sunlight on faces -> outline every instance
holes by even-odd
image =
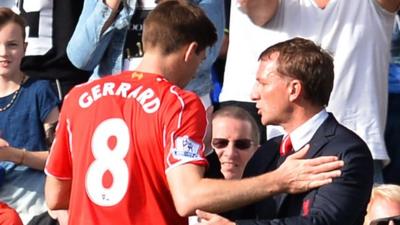
[[[258,147],[253,141],[249,148],[241,150],[234,146],[234,141],[241,139],[248,139],[252,140],[252,131],[250,122],[228,117],[218,117],[213,119],[212,124],[212,138],[228,139],[229,141],[228,146],[221,148],[214,148],[215,151],[219,159],[221,166],[221,171],[225,178],[226,179],[240,179],[242,176],[246,165],[257,149]]]
[[[279,53],[270,55],[269,59],[265,59],[261,60],[258,69],[256,76],[256,83],[252,91],[252,99],[256,101],[256,107],[258,108],[258,112],[261,116],[261,121],[263,125],[279,125],[283,118],[285,118],[289,100],[288,93],[288,84],[287,80],[278,73],[277,70],[278,65],[277,60]]]
[[[400,203],[393,201],[391,201],[380,196],[376,196],[369,204],[367,211],[367,217],[366,219],[368,222],[377,219],[383,218],[400,215]]]
[[[0,28],[0,77],[5,75],[10,76],[16,74],[20,71],[20,64],[25,52],[25,45],[21,28],[19,25],[13,22],[9,22]]]

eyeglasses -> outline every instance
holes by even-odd
[[[395,225],[400,225],[400,215],[396,215],[398,216],[395,216],[383,218],[378,219],[371,221],[370,225],[388,225],[391,220]]]
[[[240,150],[245,150],[249,148],[253,143],[253,141],[249,139],[238,139],[233,141],[234,145],[234,147]],[[213,138],[212,141],[212,146],[217,149],[225,148],[228,144],[229,144],[230,140],[223,138]]]

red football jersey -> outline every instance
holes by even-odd
[[[55,139],[46,166],[46,173],[61,179],[73,179],[69,207],[69,224],[77,225],[122,224],[174,225],[187,224],[187,218],[180,217],[175,210],[165,174],[169,168],[189,163],[205,166],[207,162],[204,156],[204,146],[202,142],[207,122],[204,108],[200,100],[194,93],[183,90],[173,85],[159,75],[136,72],[125,72],[119,75],[108,77],[75,87],[66,97],[61,112]]]

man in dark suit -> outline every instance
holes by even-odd
[[[296,224],[331,225],[362,225],[373,183],[373,162],[367,145],[354,133],[337,122],[333,115],[325,110],[333,85],[333,61],[330,55],[310,41],[300,38],[295,38],[270,47],[261,54],[259,68],[257,74],[257,82],[252,94],[264,125],[281,125],[286,132],[285,136],[273,139],[267,142],[263,149],[259,150],[249,164],[253,166],[247,171],[247,175],[253,175],[270,170],[281,164],[292,151],[297,151],[308,143],[311,147],[305,158],[314,158],[319,156],[334,155],[345,161],[341,177],[334,179],[332,183],[301,194],[282,194],[254,205],[250,220],[239,220],[232,222],[215,214],[211,214],[198,210],[198,216],[205,220],[200,224],[231,224],[244,225],[257,224],[292,225]]]

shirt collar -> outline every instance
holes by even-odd
[[[312,117],[300,126],[296,128],[293,132],[290,133],[290,137],[292,144],[294,150],[297,151],[299,150],[307,144],[312,138],[316,132],[317,130],[328,117],[329,115],[324,108],[321,111]]]

